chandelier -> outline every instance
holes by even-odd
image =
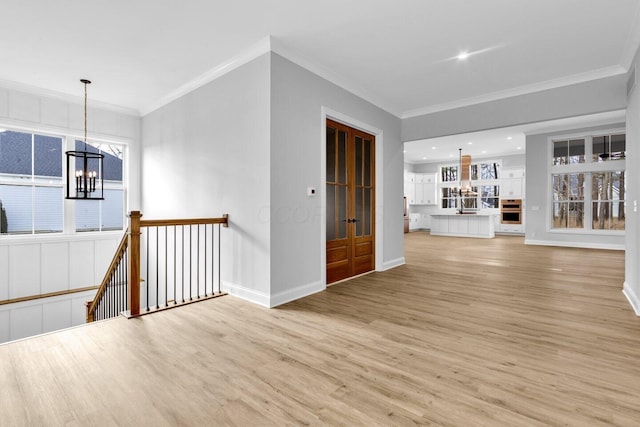
[[[103,175],[104,177],[103,163],[104,155],[87,143],[87,85],[92,82],[86,79],[79,80],[84,84],[84,151],[73,150],[66,152],[66,165],[67,169],[66,190],[66,199],[87,200],[103,200]]]

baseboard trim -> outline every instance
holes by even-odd
[[[270,307],[269,302],[270,298],[267,294],[235,284],[229,282],[223,281],[223,285],[222,287],[224,291],[231,295],[253,303],[264,307],[268,308]]]
[[[623,293],[629,302],[634,311],[637,316],[640,316],[640,299],[627,282],[625,282],[623,286]]]
[[[576,242],[563,242],[557,241],[535,240],[525,238],[524,243],[528,245],[554,246],[593,249],[618,250],[625,250],[625,245],[615,244],[590,243]]]
[[[299,286],[295,288],[274,294],[270,299],[270,307],[272,308],[316,293],[326,290],[326,285],[319,281],[308,284]]]
[[[382,270],[380,271],[385,271],[405,264],[405,257],[401,257],[396,259],[384,262],[383,261]]]

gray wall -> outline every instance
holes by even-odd
[[[324,215],[320,197],[325,188],[322,179],[323,123],[321,117],[324,108],[346,115],[383,131],[383,155],[376,159],[378,169],[384,172],[384,180],[378,183],[385,201],[377,200],[377,218],[383,226],[382,268],[403,263],[402,203],[403,159],[399,119],[274,53],[268,53],[240,67],[143,118],[143,212],[147,218],[217,216],[223,213],[230,213],[231,228],[223,231],[223,282],[226,291],[265,306],[273,306],[324,289],[323,237]],[[307,196],[307,187],[316,187],[318,196]]]
[[[307,197],[306,188],[311,185],[323,193],[325,185],[321,180],[323,161],[321,157],[324,143],[321,139],[323,124],[321,117],[322,107],[338,112],[383,131],[383,156],[376,159],[376,166],[384,175],[384,180],[376,185],[382,190],[383,200],[376,200],[376,216],[378,221],[382,221],[384,246],[376,249],[382,252],[383,268],[403,262],[404,252],[402,227],[403,205],[403,146],[400,141],[400,119],[365,101],[273,52],[272,56],[271,133],[271,247],[272,297],[277,304],[302,293],[304,289],[312,290],[323,286],[321,282],[325,266],[321,262],[322,241],[326,238],[320,234],[324,215],[321,204],[321,197]]]
[[[576,246],[611,248],[617,247],[623,248],[625,241],[624,235],[618,236],[606,235],[554,233],[548,231],[548,218],[551,211],[549,178],[551,165],[548,156],[548,142],[550,137],[569,134],[587,134],[603,130],[607,130],[620,128],[624,129],[625,123],[613,123],[608,125],[578,129],[570,129],[548,133],[530,135],[526,137],[526,215],[525,234],[527,243],[552,244]],[[631,164],[627,158],[626,162],[627,167]]]
[[[548,90],[507,98],[475,105],[404,119],[402,129],[402,141],[409,141],[435,137],[544,121],[556,119],[624,109],[627,102],[625,90],[626,79],[625,75],[620,75]]]
[[[149,114],[143,118],[142,211],[146,218],[217,217],[224,213],[229,213],[231,226],[222,230],[223,256],[222,279],[226,290],[243,296],[268,295],[270,288],[270,227],[263,214],[270,204],[270,125],[269,121],[270,93],[270,55],[266,54]]]
[[[626,159],[628,170],[627,202],[626,233],[625,276],[624,292],[638,315],[640,315],[640,286],[639,275],[640,264],[638,260],[640,253],[638,238],[639,228],[638,213],[635,207],[640,197],[640,177],[638,171],[638,163],[640,159],[640,91],[638,87],[640,67],[640,52],[639,50],[632,65],[631,70],[635,69],[635,87],[629,94],[626,122],[627,140],[627,155]]]

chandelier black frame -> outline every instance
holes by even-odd
[[[86,79],[79,80],[84,84],[84,151],[80,151],[74,150],[66,152],[66,168],[67,172],[66,187],[66,199],[83,200],[104,200],[104,172],[103,165],[104,155],[98,152],[91,152],[87,150],[88,145],[87,140],[87,85],[92,83]]]

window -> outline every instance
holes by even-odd
[[[89,231],[123,230],[124,225],[125,201],[125,190],[123,178],[123,146],[115,144],[91,143],[86,149],[104,154],[104,201],[90,201],[78,200],[66,205],[69,209],[65,209],[65,157],[64,152],[68,150],[85,150],[84,142],[68,137],[0,129],[0,234],[16,235]],[[71,230],[64,230],[65,222],[72,225],[75,221],[75,228]]]
[[[626,148],[626,138],[625,134],[616,134],[614,135],[606,135],[593,137],[592,142],[592,161],[597,162],[601,162],[611,160],[620,160],[625,158]]]
[[[123,175],[123,149],[120,145],[108,144],[101,144],[92,142],[86,146],[86,151],[104,154],[103,166],[104,170],[104,200],[97,201],[77,200],[75,205],[76,213],[76,231],[82,232],[91,231],[122,230],[124,223],[124,198]],[[75,140],[75,150],[85,150],[84,141]]]
[[[63,204],[62,156],[63,138],[50,136],[4,130],[0,134],[0,198],[3,234],[27,234],[63,232]]]
[[[449,187],[444,187],[441,189],[442,195],[442,208],[457,208],[457,192],[455,188]]]
[[[441,168],[442,182],[456,182],[458,181],[457,172],[458,168],[455,166],[450,166]]]
[[[500,207],[499,200],[499,185],[486,185],[481,187],[481,206],[483,209],[492,208],[496,208],[496,209]]]
[[[626,138],[623,132],[603,134],[552,140],[552,167],[551,171],[552,191],[552,215],[551,228],[557,230],[620,231],[625,229],[625,170]]]
[[[625,201],[625,172],[621,171],[611,171],[611,172],[592,173],[592,228],[595,230],[625,230],[625,213],[624,209]]]
[[[470,174],[469,174],[471,186],[468,193],[463,193],[461,200],[463,208],[471,210],[484,209],[499,209],[499,205],[500,187],[499,183],[501,163],[497,161],[483,161],[470,164]],[[445,209],[450,208],[457,208],[459,196],[458,191],[459,182],[458,179],[458,166],[447,166],[440,166],[442,181],[440,185],[441,203],[441,207]]]
[[[585,162],[585,139],[571,139],[569,140],[565,140],[553,141],[553,165],[560,165],[581,163]]]
[[[585,174],[581,173],[579,174],[565,174],[553,175],[553,228],[584,228],[584,182]]]

